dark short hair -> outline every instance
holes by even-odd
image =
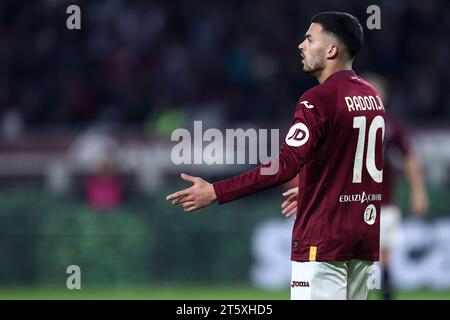
[[[363,29],[357,18],[350,14],[343,12],[322,12],[315,15],[311,20],[312,23],[317,23],[321,25],[324,31],[331,33],[339,39],[343,43],[347,50],[351,59],[353,59],[360,50],[363,44],[364,38]]]

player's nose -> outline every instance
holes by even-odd
[[[304,50],[305,49],[303,45],[304,43],[304,41],[302,42],[298,45],[298,49],[299,49],[302,54]]]

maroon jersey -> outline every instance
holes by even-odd
[[[331,261],[357,259],[379,260],[379,217],[382,189],[382,143],[385,128],[383,103],[373,87],[350,70],[335,73],[322,83],[307,91],[299,100],[290,129],[280,150],[278,161],[278,171],[272,175],[262,174],[262,170],[272,164],[265,164],[240,175],[214,183],[213,185],[220,204],[287,182],[299,173],[299,184],[298,209],[292,235],[292,250],[291,259],[295,261]]]
[[[410,153],[410,143],[403,125],[400,121],[394,118],[387,113],[386,116],[386,129],[384,147],[383,186],[383,194],[382,205],[394,204],[394,183],[397,172],[395,163],[403,163],[403,159]]]

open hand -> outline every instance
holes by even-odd
[[[179,205],[187,212],[191,212],[208,206],[214,202],[217,198],[214,189],[212,185],[206,181],[198,177],[195,177],[182,173],[181,176],[182,179],[193,183],[191,187],[174,193],[167,196],[165,200],[172,200],[172,205]]]
[[[284,196],[288,198],[281,204],[282,212],[282,213],[285,217],[289,217],[296,214],[297,210],[298,187],[290,189],[282,194]]]

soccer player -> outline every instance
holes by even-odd
[[[395,246],[398,236],[401,219],[401,212],[394,198],[394,187],[395,177],[398,170],[403,168],[410,192],[410,207],[412,214],[418,217],[423,217],[426,213],[428,209],[428,198],[424,181],[421,167],[416,155],[411,147],[407,132],[401,121],[387,112],[385,117],[386,123],[386,129],[384,147],[384,168],[383,191],[383,199],[381,203],[380,238],[380,259],[382,264],[383,272],[382,290],[384,299],[389,300],[392,296],[392,291],[391,279],[389,269],[389,257],[391,249]],[[384,101],[388,100],[387,84],[383,77],[375,74],[367,74],[364,78],[375,87]]]
[[[299,194],[297,212],[292,234],[291,251],[292,268],[291,299],[366,299],[368,294],[369,267],[379,258],[379,220],[382,186],[382,144],[385,128],[383,104],[379,95],[371,85],[355,74],[352,68],[353,61],[363,44],[363,30],[358,20],[350,14],[339,12],[322,12],[313,17],[304,41],[298,46],[302,60],[303,70],[316,78],[319,84],[303,94],[297,104],[291,127],[282,146],[277,159],[236,176],[211,184],[198,177],[182,174],[182,178],[194,184],[190,188],[173,193],[166,198],[176,205],[181,205],[187,213],[208,206],[217,200],[221,204],[285,183],[299,174]],[[267,174],[267,168],[272,166],[278,160],[278,171]]]

